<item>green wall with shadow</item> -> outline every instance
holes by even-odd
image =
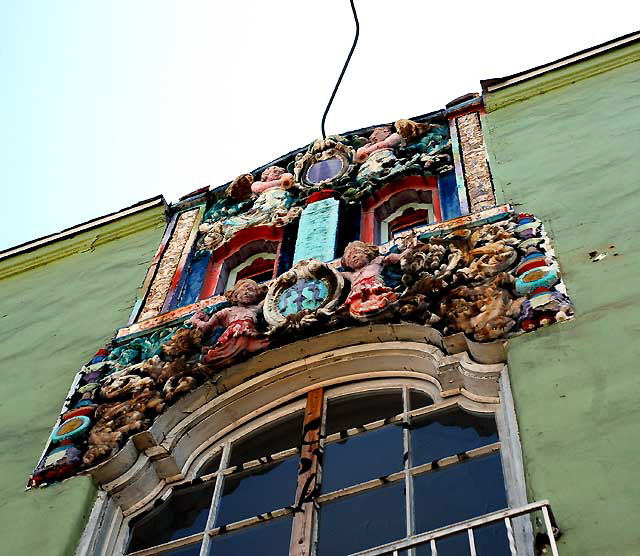
[[[532,212],[543,221],[550,236],[576,313],[573,319],[509,341],[509,366],[523,447],[529,500],[549,499],[563,533],[559,548],[561,556],[597,554],[636,555],[640,552],[640,529],[636,525],[640,503],[640,484],[638,466],[640,459],[640,341],[640,110],[640,62],[632,62],[546,92],[544,77],[484,96],[489,111],[483,124],[499,202],[511,202],[521,211]],[[510,104],[508,97],[515,97],[528,87],[530,97]],[[600,262],[592,262],[589,252],[607,253]],[[610,57],[606,55],[588,62],[593,69]],[[569,75],[582,68],[573,66],[562,70]]]
[[[125,325],[165,227],[162,207],[156,207],[40,249],[33,253],[11,257],[0,262],[0,273],[25,265],[27,269],[0,280],[0,531],[0,554],[4,556],[73,555],[97,491],[90,477],[80,477],[43,489],[24,490],[28,477],[37,463],[76,372],[113,334],[116,328]],[[52,262],[35,267],[48,259]]]

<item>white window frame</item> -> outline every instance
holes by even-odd
[[[400,377],[365,380],[334,386],[327,391],[324,404],[330,398],[377,390],[396,390],[401,388],[406,399],[409,388],[422,391],[432,398],[437,410],[447,406],[459,406],[470,412],[494,413],[501,447],[500,451],[509,508],[526,504],[526,493],[521,451],[508,375],[505,367],[500,377],[500,404],[473,401],[461,395],[443,398],[437,386],[428,380]],[[100,491],[77,551],[77,556],[119,556],[124,554],[128,543],[130,521],[153,506],[153,502],[149,502],[126,517],[106,493]],[[184,479],[163,492],[157,499],[166,499],[170,496],[173,486],[185,484],[196,478],[199,472],[215,454],[225,447],[228,455],[231,443],[274,420],[304,408],[306,402],[302,399],[292,402],[284,401],[282,405],[238,427],[213,443],[194,458]],[[521,548],[518,554],[532,554],[530,524],[526,518],[519,518],[513,522],[517,541]],[[220,496],[222,481],[216,483],[212,508],[217,504],[216,496]],[[413,509],[408,506],[406,514],[408,521],[412,521]],[[201,554],[207,554],[208,544],[206,540],[202,545]],[[216,515],[210,515],[207,525],[212,525]],[[413,495],[405,498],[408,505],[412,503]],[[406,469],[405,472],[406,487],[410,488]],[[412,530],[413,524],[408,522],[408,530]],[[204,539],[210,538],[205,529]]]

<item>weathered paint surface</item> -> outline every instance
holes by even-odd
[[[82,477],[42,490],[24,491],[26,481],[45,444],[77,369],[89,360],[97,347],[109,340],[116,328],[126,321],[136,297],[135,286],[141,284],[162,235],[164,224],[161,208],[154,208],[49,246],[45,250],[67,249],[68,243],[86,239],[86,249],[7,278],[0,282],[0,374],[1,378],[0,421],[0,555],[17,555],[44,554],[52,556],[73,555],[95,496],[95,489],[90,478]],[[0,271],[6,266],[19,265],[24,254],[0,262]],[[110,242],[103,243],[103,237],[111,237]],[[156,218],[149,218],[151,212],[156,212]]]
[[[640,209],[638,140],[640,127],[637,105],[640,92],[640,63],[636,62],[488,113],[484,122],[498,202],[513,202],[536,214],[546,225],[577,313],[574,320],[510,340],[509,366],[522,439],[530,500],[549,498],[564,534],[560,542],[561,556],[596,554],[637,555],[640,544],[640,530],[637,525],[640,496],[638,465],[640,458],[640,372],[640,345],[638,341],[640,306]],[[489,95],[487,105],[500,106],[500,93]],[[591,262],[605,252],[605,258]]]

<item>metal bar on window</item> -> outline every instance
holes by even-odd
[[[175,540],[131,553],[126,556],[148,556],[165,553],[170,550],[183,548],[196,543],[203,539],[203,535],[206,539],[206,536],[202,533],[197,534]]]
[[[391,424],[401,423],[405,418],[405,412],[385,419],[377,420],[363,425],[332,434],[326,437],[324,441],[327,444],[335,442],[344,441],[345,437],[351,437]],[[448,400],[439,404],[424,407],[413,410],[406,413],[409,421],[415,417],[419,417],[434,413],[455,407],[458,405],[456,401]]]
[[[302,444],[297,488],[294,506],[294,514],[290,545],[290,556],[310,556],[312,548],[313,529],[316,499],[319,488],[319,482],[321,451],[320,441],[322,436],[321,426],[324,403],[324,391],[321,387],[309,392],[307,396],[302,437]]]
[[[403,458],[404,462],[405,498],[406,526],[406,533],[408,537],[415,533],[415,522],[413,486],[413,478],[409,471],[413,465],[413,461],[411,447],[411,443],[408,414],[410,410],[409,395],[409,388],[404,386],[402,391],[404,412],[403,417],[403,447],[404,451]],[[414,552],[412,550],[408,556],[413,556]]]
[[[494,512],[475,518],[443,527],[427,532],[418,534],[411,537],[355,553],[350,556],[381,556],[390,554],[395,550],[401,551],[424,543],[431,542],[433,547],[433,541],[463,532],[470,528],[476,528],[509,518],[513,518],[540,510],[548,516],[548,509],[549,503],[546,499],[542,501],[533,503],[518,508],[501,510]],[[558,556],[555,540],[552,541],[553,556]]]
[[[554,534],[554,529],[551,522],[548,505],[542,506],[542,510],[545,526],[546,531],[549,539],[549,543],[552,551],[552,556],[558,556],[558,552]]]
[[[473,530],[473,528],[469,528],[467,531],[470,552],[470,556],[477,556],[475,541]]]
[[[467,461],[472,458],[488,455],[500,451],[500,444],[499,442],[450,456],[430,463],[419,465],[406,471],[413,476],[422,474],[430,471],[435,468],[439,469]],[[318,497],[317,502],[323,503],[366,491],[387,484],[400,481],[405,478],[405,469],[385,476],[347,487],[339,490],[324,494]]]
[[[205,531],[208,531],[214,528],[225,479],[223,474],[219,472],[215,485],[210,508],[206,524]],[[223,448],[219,467],[219,471],[227,467],[230,457],[231,445],[228,441]],[[199,556],[207,556],[209,551],[210,535],[204,535]]]
[[[436,540],[434,539],[433,538],[430,542],[431,556],[437,556],[437,551]]]
[[[446,467],[470,460],[469,459],[488,455],[499,452],[501,447],[501,442],[497,442],[457,454],[443,458],[434,462],[419,465],[410,469],[410,473],[414,476],[433,470],[434,467],[439,468]]]
[[[516,548],[515,541],[511,519],[507,516],[504,520],[507,532],[508,539],[510,551],[511,556],[517,556],[517,552]]]
[[[251,526],[293,514],[294,512],[293,507],[286,507],[260,514],[229,524],[225,524],[208,531],[208,536],[212,537],[236,531]]]

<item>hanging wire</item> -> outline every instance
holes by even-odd
[[[325,127],[325,121],[339,87],[354,51],[356,47],[359,36],[359,21],[357,15],[356,9],[354,4],[354,0],[350,0],[351,7],[356,27],[355,35],[353,43],[345,62],[332,94],[330,98],[322,118],[321,127],[323,140],[326,138]]]

